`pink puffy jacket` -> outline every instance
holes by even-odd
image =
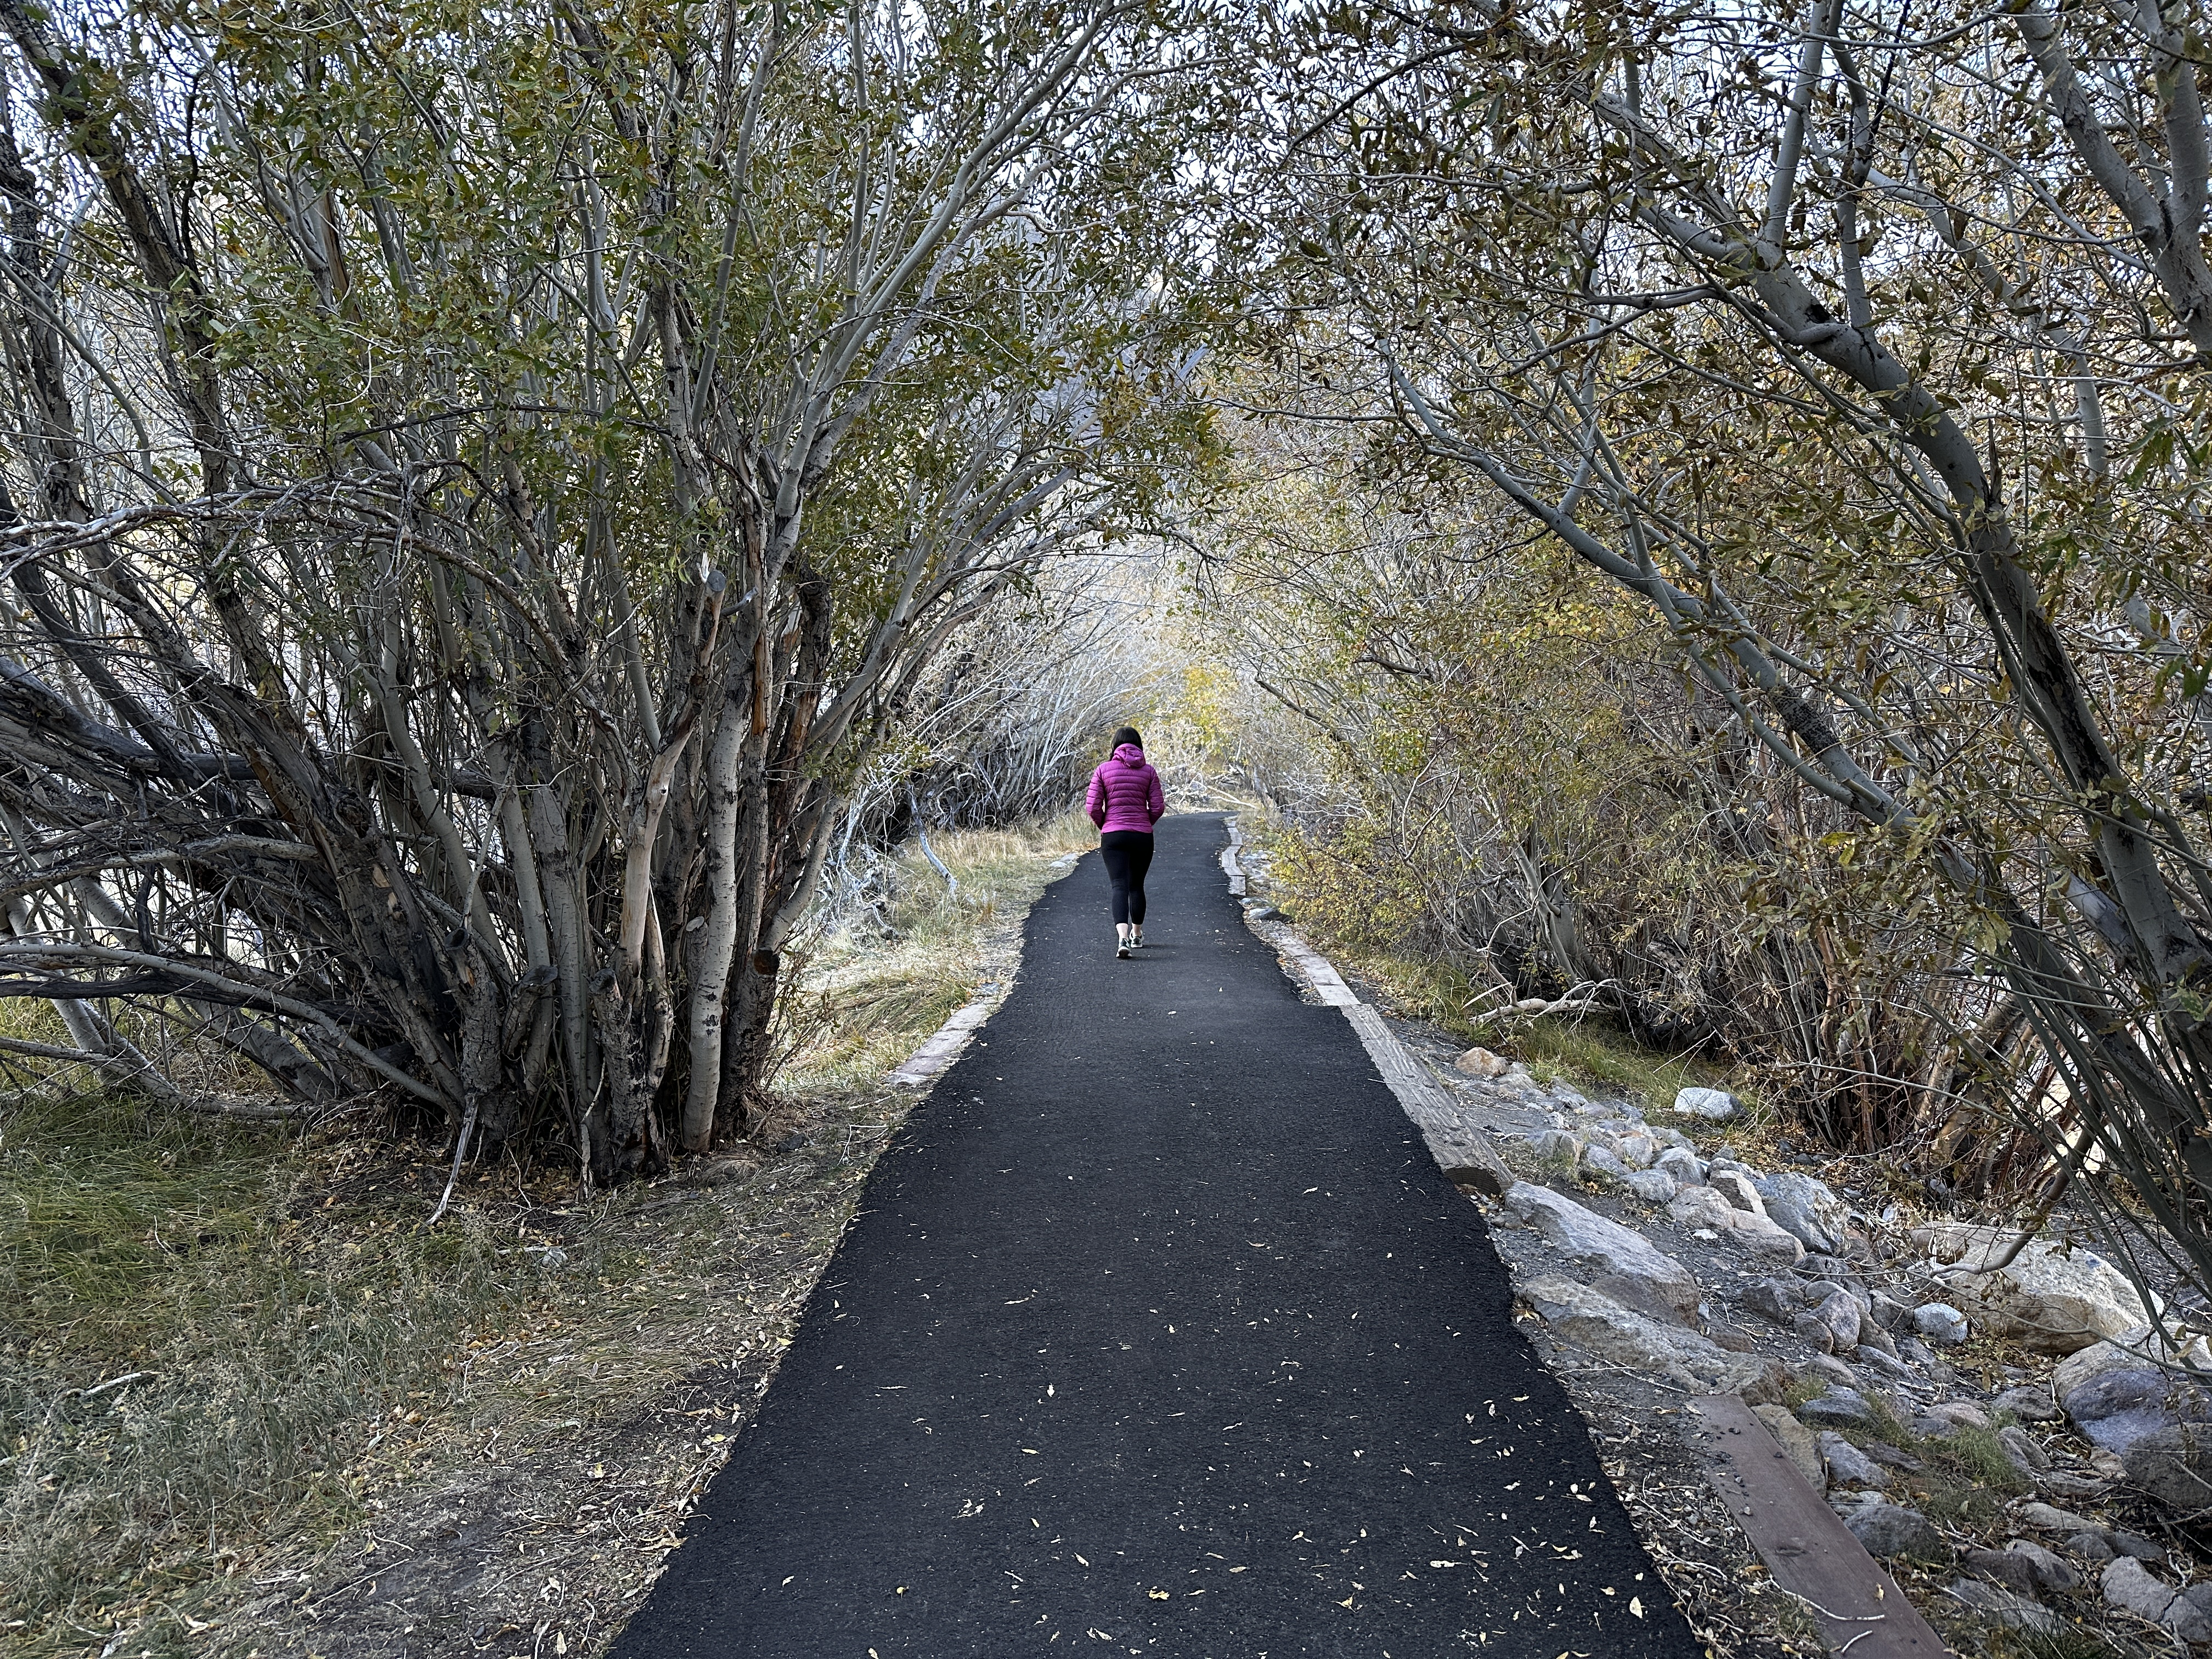
[[[1149,833],[1165,810],[1164,793],[1158,773],[1147,762],[1140,747],[1125,743],[1115,749],[1112,757],[1096,769],[1086,793],[1086,812],[1103,833],[1130,830]]]

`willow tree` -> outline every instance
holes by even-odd
[[[2027,1048],[2057,1066],[2069,1115],[2046,1201],[2094,1145],[2109,1152],[2205,1279],[2212,1279],[2212,878],[2191,818],[2202,807],[2203,349],[2212,342],[2203,246],[2208,142],[2193,36],[2152,10],[1881,7],[1820,3],[1699,15],[1613,4],[1534,15],[1474,3],[1376,24],[1323,11],[1285,21],[1297,52],[1328,54],[1333,71],[1280,134],[1307,296],[1346,322],[1366,351],[1368,401],[1422,454],[1481,482],[1598,580],[1634,595],[1748,739],[1835,817],[1831,845],[1882,866],[1887,910],[1942,944],[1940,974],[1978,988],[1954,1041],[1999,1071]]]
[[[757,7],[728,3],[666,9],[157,5],[68,18],[0,3],[15,61],[0,183],[9,200],[3,333],[13,401],[7,573],[23,604],[1,622],[0,798],[12,847],[3,991],[70,1007],[78,1048],[116,1074],[160,1086],[97,1010],[119,997],[225,1039],[298,1094],[384,1085],[422,1103],[466,1147],[553,1131],[592,1182],[616,1179],[746,1121],[788,931],[808,899],[847,780],[894,719],[902,677],[1024,571],[1142,519],[1165,459],[1203,440],[1182,386],[1189,293],[1175,220],[1179,160],[1204,118],[1161,15],[1133,5]]]

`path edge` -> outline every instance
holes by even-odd
[[[920,1091],[928,1088],[956,1060],[975,1034],[1001,1006],[1018,979],[1024,951],[1028,916],[1025,911],[1020,928],[1016,931],[1000,978],[984,983],[910,1055],[884,1075],[884,1081],[888,1086]],[[1046,890],[1069,873],[1083,856],[1079,851],[1049,861],[1046,868],[1054,872],[1043,884]],[[1042,889],[1030,908],[1042,899]]]
[[[1419,1128],[1437,1164],[1456,1186],[1471,1187],[1492,1199],[1502,1197],[1516,1179],[1483,1129],[1465,1123],[1427,1070],[1389,1027],[1378,1010],[1359,1000],[1333,965],[1285,923],[1259,935],[1276,950],[1288,975],[1313,993],[1319,1001],[1342,1012],[1408,1118]],[[1226,817],[1230,842],[1220,860],[1232,894],[1245,904],[1247,926],[1257,933],[1242,864],[1243,839],[1238,814]]]

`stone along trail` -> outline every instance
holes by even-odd
[[[1030,916],[1021,982],[886,1152],[754,1423],[706,1494],[667,1570],[613,1650],[621,1659],[1008,1656],[1085,1650],[1233,1659],[1322,1656],[1692,1656],[1699,1651],[1631,1529],[1573,1407],[1512,1327],[1510,1285],[1474,1206],[1447,1184],[1341,1013],[1301,1000],[1224,889],[1219,818],[1181,816],[1163,822],[1145,951],[1117,962],[1096,854],[1048,891]]]

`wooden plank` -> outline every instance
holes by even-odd
[[[1707,1478],[1780,1586],[1805,1601],[1829,1650],[1856,1659],[1937,1659],[1949,1651],[1928,1623],[1791,1462],[1765,1427],[1739,1395],[1717,1395],[1693,1399],[1685,1427],[1708,1458]]]
[[[1471,1185],[1495,1198],[1504,1195],[1516,1179],[1480,1127],[1468,1123],[1373,1006],[1357,1003],[1342,1010],[1408,1116],[1421,1128],[1425,1142],[1442,1170],[1455,1182]]]
[[[1290,961],[1297,976],[1304,978],[1323,1004],[1344,1009],[1359,1006],[1359,1000],[1329,963],[1296,937],[1286,933],[1277,937],[1274,941],[1280,954]]]

